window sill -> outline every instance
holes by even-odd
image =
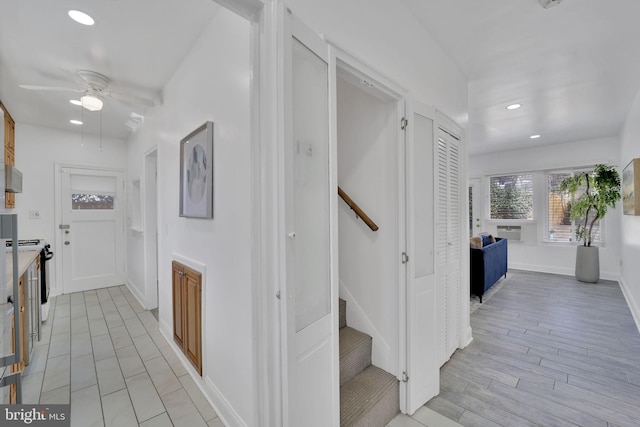
[[[518,219],[486,219],[485,222],[491,224],[495,224],[518,225],[533,225],[537,224],[538,221],[535,219],[528,220]]]
[[[545,239],[541,241],[546,245],[558,246],[575,247],[582,245],[582,243],[578,242],[573,242],[561,241]],[[606,242],[596,242],[598,243],[593,243],[592,246],[594,246],[602,248],[606,247]]]

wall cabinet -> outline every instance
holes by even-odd
[[[17,311],[19,313],[20,319],[20,343],[19,341],[21,356],[20,362],[12,365],[11,370],[12,373],[20,371],[23,372],[25,367],[25,340],[26,336],[25,323],[25,308],[24,281],[23,277],[20,277],[19,282],[19,292],[18,301],[14,301],[14,312],[12,320],[11,336],[12,338],[12,352],[15,353],[15,346],[16,344],[14,339],[15,335],[14,319]],[[14,404],[16,401],[16,387],[14,383],[10,387],[10,404]]]
[[[19,313],[20,321],[19,343],[21,356],[20,361],[11,366],[11,372],[23,372],[25,368],[31,361],[31,356],[35,344],[39,339],[40,318],[39,313],[40,307],[38,299],[40,298],[39,288],[40,284],[39,280],[40,274],[40,260],[39,253],[35,255],[30,255],[26,252],[20,252],[19,266],[20,270],[18,298],[14,298],[14,312],[11,318],[11,350],[15,354],[15,325],[14,320],[17,312]],[[16,387],[14,383],[10,386],[9,403],[14,404],[16,400]]]
[[[180,263],[172,261],[173,314],[174,340],[201,376],[202,374],[202,359],[201,314],[202,274]]]
[[[15,123],[11,116],[2,103],[0,101],[0,107],[4,113],[4,164],[15,166]],[[5,208],[15,208],[15,193],[5,193]]]

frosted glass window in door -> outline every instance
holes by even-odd
[[[293,145],[293,185],[294,207],[293,219],[296,236],[293,242],[295,254],[295,309],[296,331],[300,331],[330,312],[329,210],[329,157],[328,72],[327,64],[310,50],[294,38],[292,63],[293,85]]]
[[[433,155],[433,120],[418,114],[414,114],[415,138],[415,151],[414,155],[415,171],[415,191],[414,195],[415,211],[415,278],[434,274],[434,208]]]

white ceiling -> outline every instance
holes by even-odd
[[[466,132],[470,154],[618,135],[640,86],[640,0],[564,0],[556,7],[544,10],[536,0],[401,0],[450,56],[469,80],[469,121]],[[506,105],[516,102],[522,104],[522,108],[507,112]],[[534,141],[528,138],[535,133],[542,137]]]
[[[640,85],[640,0],[565,0],[557,7],[545,10],[534,0],[400,0],[435,38],[469,80],[469,120],[466,133],[470,154],[618,135]],[[145,97],[161,97],[160,91],[219,7],[211,0],[28,0],[1,0],[0,5],[0,97],[18,122],[77,130],[68,121],[81,115],[82,109],[68,103],[74,93],[31,91],[19,88],[19,84],[47,85],[79,87],[73,72],[84,69],[100,72],[113,80],[108,89]],[[124,138],[129,132],[125,124],[132,112],[144,115],[146,108],[107,98],[102,115],[103,135]],[[73,7],[92,14],[98,23],[93,27],[83,27],[70,20],[65,13]],[[100,113],[84,112],[85,132],[100,133]],[[524,105],[519,110],[508,111],[504,108],[513,101]],[[541,134],[541,139],[529,140],[531,134]]]
[[[102,114],[89,112],[68,102],[73,98],[78,99],[80,95],[70,92],[36,91],[19,88],[20,84],[82,88],[74,73],[78,70],[90,70],[106,75],[111,81],[108,90],[161,101],[161,90],[219,8],[212,0],[82,0],[1,0],[0,5],[0,97],[16,121],[78,131],[80,127],[69,123],[69,119],[84,119],[84,132],[99,134],[101,117],[103,136],[125,138],[129,131],[125,125],[132,112],[144,115],[147,107],[129,104],[112,98],[106,98]],[[92,15],[97,24],[89,28],[76,23],[67,16],[68,9],[79,9]]]

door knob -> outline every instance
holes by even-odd
[[[70,241],[65,241],[64,243],[65,245],[69,245],[70,243]]]

